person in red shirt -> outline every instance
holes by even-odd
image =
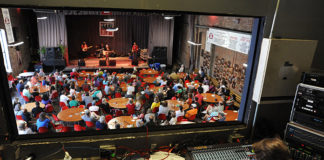
[[[75,70],[77,69],[73,68],[71,73],[70,74],[71,78],[75,79],[76,81],[78,79],[79,75],[79,73]]]
[[[137,53],[139,49],[136,43],[137,42],[134,42],[132,48],[132,53]]]
[[[134,105],[133,100],[129,100],[128,104],[126,106],[128,113],[128,115],[132,115],[135,114],[135,103]]]
[[[198,92],[199,93],[194,96],[198,98],[198,102],[201,107],[202,104],[203,96]]]

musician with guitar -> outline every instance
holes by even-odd
[[[85,41],[81,44],[82,56],[82,57],[86,57],[89,56],[88,51],[91,47],[92,49],[92,46],[89,46],[89,48]]]

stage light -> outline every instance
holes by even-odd
[[[189,43],[189,44],[197,46],[201,45],[203,44],[199,44],[188,40],[187,43]]]
[[[22,41],[17,43],[12,44],[8,44],[8,47],[14,47],[24,44],[24,42]]]
[[[118,26],[117,28],[107,29],[106,30],[106,31],[113,32],[118,31]]]
[[[37,20],[43,20],[47,19],[47,17],[37,17]]]
[[[175,17],[169,16],[165,16],[164,19],[167,20],[171,20]]]
[[[111,22],[115,21],[116,20],[112,18],[110,19],[104,19],[104,21]]]
[[[245,67],[249,66],[245,63],[243,65],[243,67],[247,68]]]

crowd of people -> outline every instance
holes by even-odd
[[[104,130],[114,128],[121,128],[121,124],[117,122],[113,123],[113,127],[109,126],[109,121],[117,117],[124,116],[129,116],[136,117],[135,127],[182,124],[180,122],[188,122],[197,123],[206,122],[225,121],[226,115],[222,110],[232,109],[235,100],[235,96],[230,96],[225,82],[221,80],[220,85],[216,87],[211,80],[207,77],[202,69],[197,73],[190,74],[184,73],[183,65],[178,71],[169,73],[160,71],[153,75],[146,75],[134,68],[133,72],[110,73],[99,69],[95,72],[87,74],[83,71],[78,71],[74,68],[71,73],[57,72],[46,74],[41,70],[28,79],[20,79],[15,86],[17,94],[13,102],[14,110],[16,117],[19,134],[27,134],[53,132],[62,132],[92,130]],[[82,108],[81,116],[82,120],[75,122],[69,122],[63,121],[58,118],[58,113],[71,108]],[[123,97],[128,98],[128,102],[124,108],[113,108],[108,102],[113,99]],[[221,97],[221,100],[216,103],[208,103],[203,100],[202,93],[212,93]],[[148,83],[143,80],[151,76],[155,78],[154,83]],[[175,100],[181,102],[175,106],[170,107],[169,100]],[[34,103],[34,106],[31,110],[24,106],[29,103]],[[41,94],[40,87],[46,89]]]

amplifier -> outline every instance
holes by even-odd
[[[324,158],[324,137],[323,133],[319,132],[303,126],[291,122],[287,124],[287,125],[285,133],[285,140],[288,144],[292,158],[292,159],[297,160],[320,160]]]
[[[324,76],[323,74],[311,73],[303,73],[301,80],[301,83],[317,86],[322,87],[324,87]]]
[[[78,62],[78,66],[85,66],[85,62],[84,59],[79,59]]]
[[[236,144],[229,143],[231,144],[224,144],[207,146],[189,147],[188,149],[189,153],[186,158],[186,159],[197,160],[251,160],[256,159],[255,155],[252,150],[252,145],[248,145]]]
[[[99,66],[107,66],[106,61],[107,60],[100,60],[99,62]]]
[[[109,60],[109,66],[116,66],[116,60]]]
[[[324,88],[309,85],[305,84],[300,84],[298,85],[293,105],[290,120],[308,127],[316,129],[322,131],[324,131]]]

